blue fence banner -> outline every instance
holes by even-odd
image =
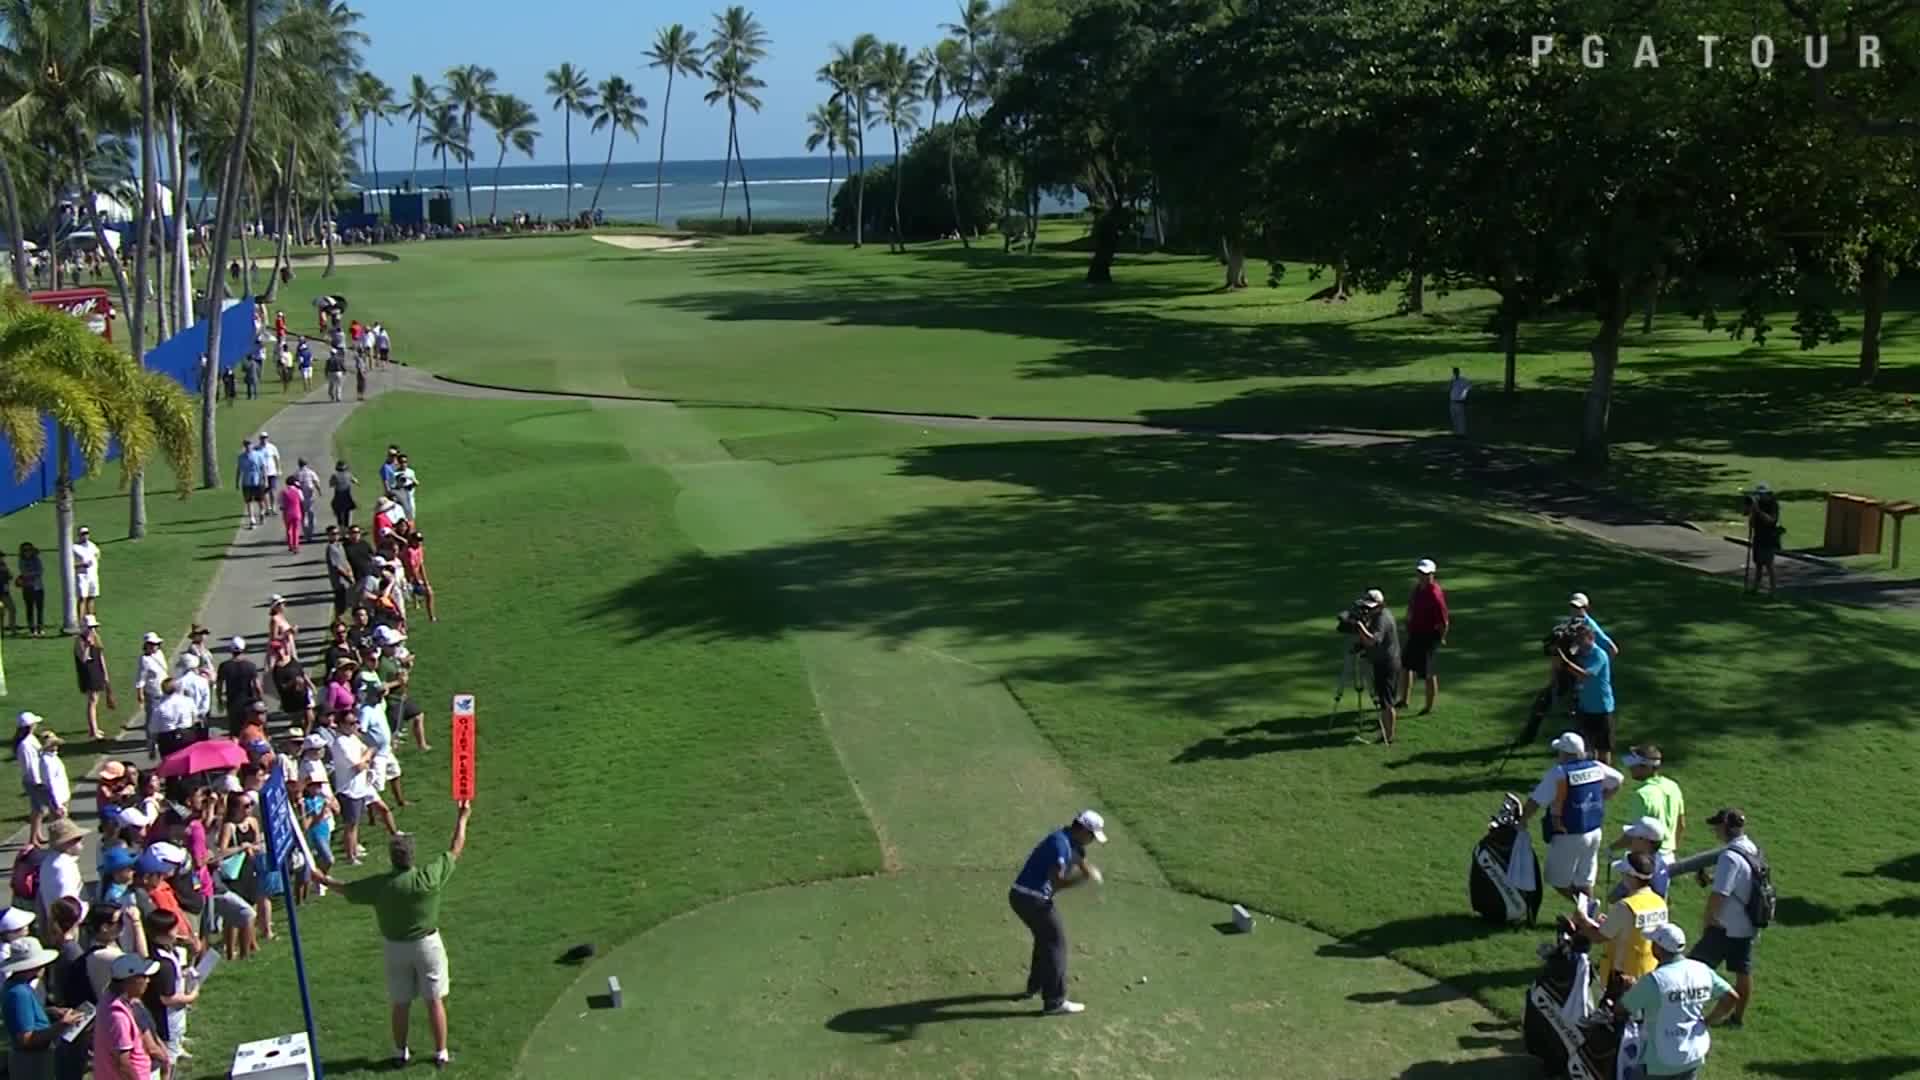
[[[22,479],[16,479],[12,466],[12,446],[0,437],[0,515],[10,514],[54,495],[57,472],[56,435],[52,421],[44,418],[46,452],[39,467]],[[199,394],[200,358],[206,350],[207,322],[201,322],[155,346],[147,353],[145,368],[171,376],[195,395]],[[254,339],[253,315],[254,305],[252,298],[242,298],[221,313],[221,368],[232,365],[248,352]],[[72,462],[76,481],[85,475],[85,464],[75,451]],[[109,458],[118,458],[118,447],[109,449]]]

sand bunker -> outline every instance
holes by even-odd
[[[391,260],[364,253],[344,252],[335,254],[334,260],[336,267],[354,267],[387,265]],[[325,268],[328,259],[323,255],[292,256],[289,261],[293,268]]]
[[[701,241],[697,239],[642,235],[596,235],[592,238],[601,243],[630,250],[645,251],[678,251],[690,249],[700,245]]]

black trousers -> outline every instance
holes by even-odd
[[[1066,999],[1067,945],[1064,927],[1054,903],[1016,891],[1009,891],[1009,903],[1014,912],[1032,933],[1033,945],[1027,991],[1040,993],[1045,1004],[1050,1007]]]

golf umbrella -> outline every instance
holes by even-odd
[[[229,739],[212,739],[199,742],[175,752],[164,759],[158,767],[157,775],[163,778],[181,777],[203,772],[237,768],[249,760],[247,752],[237,743]]]

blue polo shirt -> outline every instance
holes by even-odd
[[[51,1027],[50,1019],[31,981],[9,979],[5,986],[4,997],[0,1002],[8,1035],[21,1036]]]
[[[1014,885],[1017,889],[1039,894],[1039,898],[1051,899],[1054,893],[1054,874],[1058,870],[1082,857],[1082,853],[1072,842],[1066,829],[1062,828],[1046,835],[1033,849],[1015,880]]]
[[[1578,707],[1581,712],[1593,714],[1612,713],[1615,707],[1615,701],[1610,679],[1610,655],[1597,641],[1579,661],[1588,676],[1580,681],[1577,692]]]
[[[264,451],[254,448],[244,453],[240,459],[240,479],[243,486],[264,486],[268,459]]]

